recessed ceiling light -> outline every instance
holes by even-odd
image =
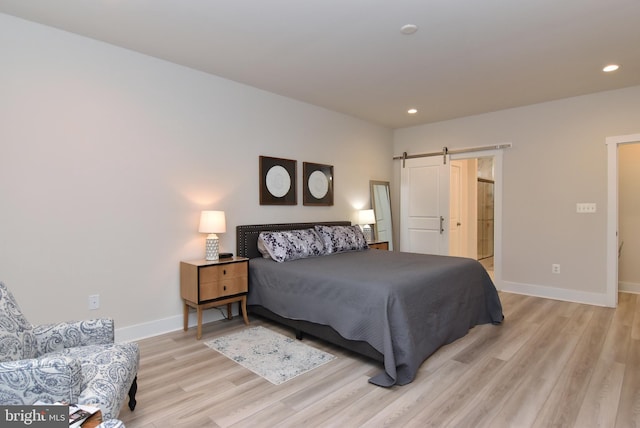
[[[419,111],[417,109],[413,108],[410,109],[406,112],[409,114],[415,114]]]
[[[402,34],[409,35],[414,34],[418,29],[418,27],[416,25],[412,24],[408,24],[401,27],[401,30],[400,30]]]
[[[603,69],[604,72],[612,72],[617,70],[621,67],[619,65],[615,64],[612,64],[605,66]]]

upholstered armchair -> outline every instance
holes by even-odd
[[[101,409],[104,420],[116,418],[125,399],[129,394],[129,407],[132,411],[136,405],[135,395],[137,387],[136,377],[139,363],[139,351],[136,343],[114,343],[114,327],[112,319],[101,319],[35,326],[31,325],[23,315],[10,291],[0,281],[0,405],[30,405],[37,401],[51,402],[64,401],[97,406]]]

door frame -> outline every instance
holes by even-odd
[[[449,230],[449,255],[459,256],[466,255],[466,241],[463,249],[462,243],[462,229],[460,226],[456,226],[455,235],[451,233],[454,229],[453,218],[451,208],[456,204],[458,209],[457,216],[457,222],[462,224],[462,204],[463,170],[467,167],[459,160],[450,159],[450,171],[449,206],[448,224]],[[458,170],[458,178],[457,189],[454,188],[453,184],[454,170]],[[453,195],[456,190],[457,190],[457,201],[454,200]],[[457,254],[452,254],[452,248],[457,248]],[[456,238],[457,242],[455,242],[456,246],[452,245],[454,242],[454,235]],[[468,183],[464,183],[465,187]]]
[[[618,151],[619,145],[640,142],[640,134],[631,134],[627,135],[606,137],[605,142],[607,146],[607,226],[607,265],[606,269],[607,273],[605,304],[610,307],[617,307],[618,301],[618,247],[619,243],[618,234],[618,185]]]
[[[502,261],[502,217],[503,195],[503,156],[504,150],[494,150],[474,151],[450,155],[450,160],[470,159],[484,157],[493,157],[494,175],[494,284],[499,291],[503,288]]]

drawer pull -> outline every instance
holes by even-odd
[[[226,275],[226,270],[223,270],[223,275]]]
[[[226,291],[227,289],[226,284],[224,287],[223,285],[223,290]]]

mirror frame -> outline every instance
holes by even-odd
[[[370,190],[371,208],[373,209],[377,220],[378,216],[378,210],[381,209],[379,201],[376,205],[376,199],[374,190],[375,186],[382,186],[386,188],[386,192],[388,196],[388,200],[389,206],[388,205],[389,219],[389,250],[393,250],[393,226],[391,206],[390,186],[390,182],[388,181],[370,180]],[[380,241],[378,227],[377,221],[374,227],[374,240]]]

